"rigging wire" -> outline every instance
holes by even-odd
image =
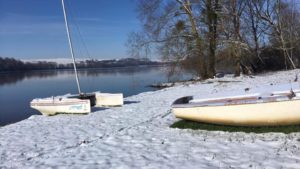
[[[89,51],[87,46],[84,40],[79,26],[78,25],[78,24],[75,18],[76,18],[77,15],[78,17],[78,13],[70,4],[69,6],[69,2],[68,2],[70,14],[70,18],[71,18],[73,22],[78,34],[77,35],[79,38],[86,52],[88,58],[92,60],[92,58]]]
[[[88,58],[89,60],[93,60],[91,56],[87,46],[84,40],[79,26],[75,18],[78,16],[78,12],[69,4],[71,3],[67,1],[68,9],[69,7],[70,18],[72,22],[76,29],[74,35],[80,38],[76,38],[79,39],[79,43],[81,42],[82,45],[83,46],[79,45],[78,44],[79,48],[78,51],[82,57]],[[87,87],[90,89],[91,89],[95,88],[95,84],[93,82],[90,78],[87,78],[88,83],[86,83]],[[84,53],[83,51],[85,50],[86,54],[82,54]],[[83,49],[82,51],[82,46],[84,47],[84,50]]]

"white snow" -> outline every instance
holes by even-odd
[[[236,78],[228,77],[208,80],[209,83],[199,83],[177,86],[153,92],[148,92],[126,98],[126,104],[122,107],[98,110],[88,115],[60,115],[48,117],[44,116],[35,116],[17,123],[0,128],[0,168],[123,168],[151,168],[155,169],[162,168],[281,168],[299,168],[300,158],[300,132],[288,134],[276,133],[259,134],[238,132],[234,133],[227,132],[181,129],[169,128],[177,120],[170,111],[170,105],[177,98],[188,95],[193,95],[199,99],[245,94],[268,92],[275,90],[290,90],[291,86],[295,89],[300,88],[299,82],[292,83],[299,70],[262,74],[252,78],[245,76]],[[224,83],[219,81],[241,81]],[[250,88],[246,93],[244,88]]]

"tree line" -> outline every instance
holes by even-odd
[[[132,32],[129,36],[127,44],[129,53],[133,56],[138,57],[150,55],[159,55],[165,60],[172,61],[174,67],[178,67],[190,70],[204,79],[213,77],[216,73],[216,69],[231,69],[237,77],[242,73],[253,73],[267,70],[294,69],[300,66],[300,13],[298,7],[298,1],[292,0],[183,0],[137,0],[136,2],[139,19],[143,27],[141,31],[137,32]],[[179,70],[174,68],[171,70]]]
[[[63,69],[73,69],[73,64],[71,63],[65,64],[61,64],[54,62],[41,61],[33,62],[23,62],[23,61],[12,58],[4,58],[0,57],[0,72],[7,71],[21,71],[38,70],[42,70]],[[117,60],[116,59],[110,60],[89,60],[81,61],[76,63],[77,68],[81,69],[94,68],[102,68],[123,67],[131,66],[152,65],[158,65],[163,64],[160,62],[152,61],[148,59],[123,58],[125,59],[121,59]]]

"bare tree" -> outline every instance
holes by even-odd
[[[193,12],[192,7],[190,0],[175,0],[180,4],[181,8],[187,16],[191,26],[192,35],[195,40],[195,50],[194,48],[195,54],[198,58],[199,56],[200,68],[200,74],[203,79],[205,79],[209,77],[207,70],[206,62],[202,50],[203,52],[202,43],[202,39],[200,35],[202,35],[197,31],[199,30],[198,28],[196,19]]]
[[[195,63],[198,74],[204,79],[208,78],[207,66],[207,62],[203,52],[204,51],[202,34],[199,23],[199,19],[201,15],[201,6],[200,8],[201,1],[194,0],[192,4],[190,0],[168,0],[170,1],[156,0],[152,1],[146,0],[137,1],[138,4],[139,18],[143,24],[143,33],[135,33],[131,34],[131,37],[128,42],[128,46],[131,46],[130,53],[136,56],[142,53],[138,52],[138,50],[143,49],[144,53],[149,53],[149,49],[154,46],[158,53],[162,54],[163,58],[177,62],[190,59]]]
[[[245,5],[246,5],[246,1],[240,0],[226,0],[224,4],[223,3],[224,16],[222,17],[223,21],[224,33],[225,40],[223,40],[228,46],[230,48],[231,54],[234,58],[235,72],[235,76],[239,76],[241,72],[241,61],[242,49],[245,48],[245,44],[242,39],[241,32],[241,17],[244,11]]]
[[[255,57],[257,57],[264,65],[264,62],[260,55],[261,51],[261,42],[264,37],[263,35],[267,28],[266,27],[262,22],[261,18],[258,16],[258,12],[259,14],[263,8],[261,1],[255,0],[249,0],[248,2],[247,0],[246,7],[247,9],[243,18],[245,20],[245,24],[248,29],[245,29],[246,32],[251,32],[250,36],[250,40],[248,42],[249,49],[251,49],[254,53]],[[256,5],[259,8],[255,8]]]
[[[300,35],[300,14],[298,9],[297,11],[297,6],[299,7],[298,3],[297,3],[293,0],[291,0],[286,2],[286,4],[284,4],[281,12],[282,18],[285,18],[282,20],[283,30],[283,36],[286,42],[286,46],[290,57],[292,61],[294,61],[296,66],[299,66],[299,53],[297,51],[299,47]],[[297,52],[298,53],[298,57],[297,54]]]
[[[266,22],[271,29],[271,33],[269,33],[270,36],[274,36],[279,43],[279,48],[282,52],[285,59],[286,67],[290,66],[291,68],[295,69],[296,67],[293,60],[292,59],[289,52],[288,53],[287,40],[285,36],[284,38],[284,28],[283,21],[284,21],[282,13],[284,6],[283,2],[280,0],[264,0],[262,1],[264,9],[260,10],[259,10],[259,6],[255,3],[255,7],[258,12],[258,15],[262,20]]]

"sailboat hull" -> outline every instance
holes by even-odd
[[[179,98],[176,102],[180,104],[173,104],[172,106],[172,110],[176,117],[178,118],[200,122],[210,123],[217,124],[225,125],[242,126],[270,126],[287,125],[291,125],[300,124],[300,99],[295,99],[283,101],[277,101],[257,103],[241,104],[224,105],[210,106],[197,105],[197,103],[188,103],[186,101],[190,100],[192,97],[186,98],[181,98],[181,100],[186,102],[181,104]]]
[[[44,115],[48,116],[53,115],[60,113],[69,114],[87,114],[91,112],[90,100],[84,100],[69,98],[48,98],[46,99],[36,99],[32,100],[30,104],[31,108],[35,109],[39,111]]]

